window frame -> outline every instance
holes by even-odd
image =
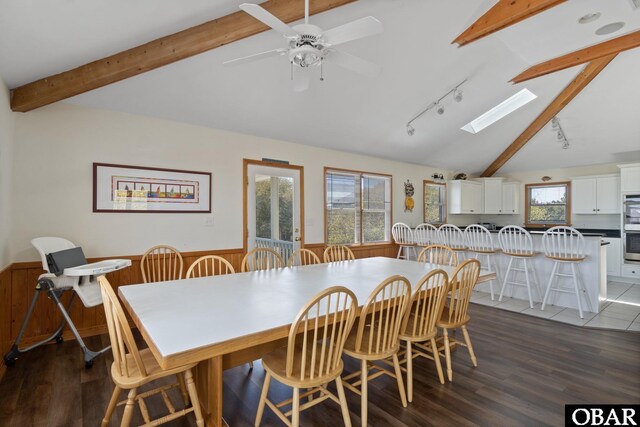
[[[571,226],[571,181],[559,181],[557,182],[550,182],[526,184],[524,186],[524,196],[525,212],[524,223],[526,227],[537,228],[545,228],[557,226]],[[566,206],[566,215],[565,222],[563,223],[542,224],[529,222],[530,208],[530,188],[535,187],[548,187],[559,186],[563,184],[566,188],[566,195],[567,199]]]
[[[389,174],[350,169],[340,168],[325,166],[323,175],[324,223],[323,239],[325,245],[328,245],[327,226],[327,174],[333,172],[360,176],[360,182],[362,182],[363,177],[367,176],[385,178],[389,178],[389,220],[388,229],[386,233],[388,240],[378,242],[364,243],[364,239],[362,215],[364,211],[362,200],[362,191],[360,194],[361,197],[359,210],[360,214],[360,219],[359,223],[360,227],[359,231],[360,243],[345,244],[345,246],[356,247],[388,245],[392,243],[393,209],[393,176]]]
[[[431,224],[435,226],[438,226],[446,223],[447,219],[448,209],[448,190],[446,182],[438,182],[431,180],[423,180],[423,202],[422,207],[423,219],[423,223]],[[442,222],[438,223],[430,223],[426,221],[426,193],[427,195],[426,189],[427,185],[436,185],[441,186],[444,190],[444,200],[443,209]]]

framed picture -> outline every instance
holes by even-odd
[[[212,174],[208,172],[199,172],[136,166],[98,163],[93,163],[93,212],[168,213],[211,213],[211,184]]]

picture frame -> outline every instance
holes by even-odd
[[[93,213],[211,213],[212,209],[211,191],[212,187],[212,174],[208,172],[202,172],[139,166],[98,163],[93,162]]]

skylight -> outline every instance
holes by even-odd
[[[521,107],[534,100],[537,96],[525,88],[496,106],[492,108],[461,128],[461,129],[473,134],[477,133]]]

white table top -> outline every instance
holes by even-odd
[[[331,286],[342,285],[353,291],[361,305],[376,286],[388,277],[397,274],[405,276],[413,286],[426,274],[438,266],[415,262],[382,257],[375,257],[349,261],[255,272],[136,285],[121,286],[118,291],[148,339],[152,340],[159,357],[166,357],[278,328],[291,324],[302,307],[317,293]],[[449,275],[454,270],[450,267],[442,267]],[[483,270],[481,278],[489,274]]]

